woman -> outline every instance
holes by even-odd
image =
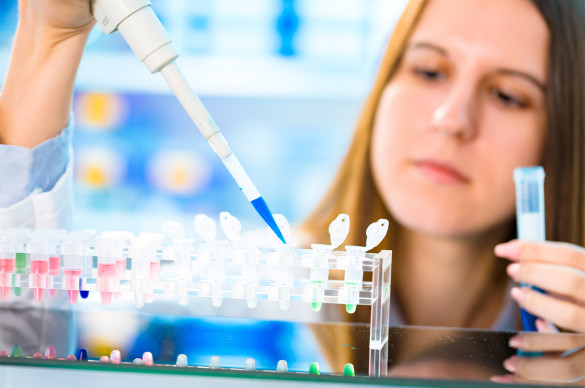
[[[496,253],[515,262],[507,268],[511,278],[549,290],[546,296],[526,288],[511,288],[511,296],[528,310],[565,329],[585,332],[585,287],[583,243],[583,159],[585,118],[583,0],[552,1],[542,0],[478,0],[462,2],[455,0],[411,1],[390,42],[375,85],[361,117],[355,139],[332,189],[305,225],[314,242],[338,212],[349,213],[354,223],[348,243],[358,244],[367,224],[383,216],[394,221],[392,247],[394,251],[393,308],[404,323],[448,326],[517,328],[513,307],[506,298],[508,283],[503,262],[495,258],[493,247],[514,237],[514,204],[512,170],[519,165],[543,164],[547,173],[546,185],[548,238],[577,245],[523,243],[513,242],[497,246]],[[32,147],[58,134],[68,121],[74,77],[92,22],[88,1],[20,0],[20,21],[14,44],[11,64],[0,100],[0,139],[3,143]],[[66,201],[54,200],[54,206],[33,207],[36,225],[52,223]],[[60,181],[44,190],[50,195],[68,186]],[[41,214],[48,209],[55,210],[48,217]],[[45,112],[42,117],[28,112]]]
[[[312,241],[326,240],[327,224],[341,212],[351,215],[353,232],[345,243],[361,245],[367,224],[381,218],[391,219],[391,241],[377,248],[393,250],[392,323],[507,329],[520,329],[517,309],[507,295],[527,310],[544,319],[537,322],[540,331],[553,329],[545,320],[564,329],[585,332],[585,252],[580,246],[584,244],[585,134],[585,2],[581,0],[565,1],[529,0],[411,0],[390,41],[373,88],[362,113],[350,149],[329,192],[303,226]],[[560,242],[532,243],[515,241],[514,167],[541,164],[546,170],[545,190],[548,240]],[[506,272],[514,281],[535,285],[549,291],[546,295],[525,287],[510,287]],[[510,259],[511,264],[495,256]]]

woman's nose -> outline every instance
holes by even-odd
[[[454,137],[460,140],[470,140],[476,135],[475,120],[474,95],[473,90],[465,85],[460,84],[453,86],[449,92],[433,112],[432,121],[433,128],[440,133],[445,135]]]

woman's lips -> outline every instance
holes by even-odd
[[[438,183],[445,184],[465,184],[469,182],[469,178],[455,168],[448,164],[433,160],[419,160],[414,162],[414,164],[421,173],[428,178]]]

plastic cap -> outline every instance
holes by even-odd
[[[376,222],[371,224],[370,224],[366,230],[366,237],[367,235],[366,244],[366,251],[370,250],[379,245],[386,235],[388,230],[389,221],[385,219],[381,219]]]
[[[200,214],[196,216],[194,221],[196,233],[207,243],[214,241],[216,237],[216,225],[214,221],[209,217],[203,214]]]
[[[349,232],[350,224],[350,217],[346,214],[339,214],[336,218],[329,226],[329,230],[331,245],[332,250],[340,246],[346,238]]]
[[[220,212],[220,225],[224,233],[230,241],[235,242],[240,239],[241,225],[240,221],[236,217],[232,216],[229,212]]]

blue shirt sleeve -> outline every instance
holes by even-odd
[[[65,172],[70,156],[73,120],[70,119],[68,126],[57,136],[44,142],[32,149],[11,145],[0,145],[0,208],[8,207],[24,199],[34,191],[46,192],[52,190],[59,179]]]

